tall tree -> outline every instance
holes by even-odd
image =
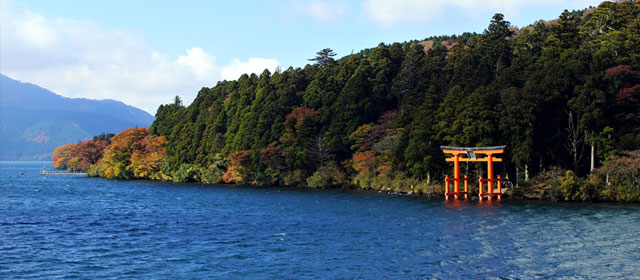
[[[565,9],[560,16],[556,24],[551,26],[552,38],[551,43],[557,46],[565,49],[578,46],[578,26],[580,19],[574,14],[569,13],[569,11]]]
[[[333,57],[337,55],[336,54],[331,48],[324,48],[316,53],[316,57],[307,60],[311,61],[315,61],[319,67],[323,68],[324,67],[335,64],[335,61]]]
[[[480,57],[479,61],[478,70],[485,73],[484,75],[480,75],[484,85],[486,85],[495,78],[503,70],[510,66],[512,55],[511,42],[508,40],[513,34],[510,28],[510,22],[505,20],[504,19],[504,14],[496,13],[493,17],[489,25],[485,30],[476,51],[480,53],[476,54]]]

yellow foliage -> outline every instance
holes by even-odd
[[[66,144],[55,148],[52,154],[52,161],[55,168],[60,169],[66,169],[67,167],[68,162],[71,158],[71,154],[73,150],[76,146],[78,144],[71,143],[70,144]]]
[[[107,178],[126,179],[130,178],[149,179],[166,179],[166,174],[160,174],[160,170],[164,161],[165,153],[165,147],[168,142],[164,136],[148,135],[148,128],[136,128],[128,129],[118,134],[112,138],[112,144],[105,149],[104,156],[99,165],[100,173]]]

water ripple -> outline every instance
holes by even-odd
[[[211,278],[234,279],[240,278],[289,279],[312,278],[349,279],[444,279],[617,278],[626,279],[636,277],[640,267],[640,207],[636,205],[559,204],[536,202],[465,202],[352,192],[227,187],[138,182],[109,181],[97,179],[31,175],[18,176],[14,170],[29,168],[39,170],[43,164],[13,163],[11,170],[3,162],[0,170],[0,278],[17,279],[31,278],[60,279],[112,278]]]

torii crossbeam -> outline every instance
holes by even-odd
[[[460,147],[442,146],[440,147],[445,154],[452,154],[453,156],[445,159],[448,162],[454,162],[454,179],[447,176],[445,178],[445,197],[447,201],[452,194],[456,200],[460,195],[464,195],[466,200],[468,197],[468,175],[460,179],[459,164],[461,162],[487,162],[488,168],[488,178],[479,177],[479,199],[482,200],[485,196],[490,201],[495,195],[499,201],[501,198],[501,186],[502,180],[499,175],[496,180],[493,177],[493,162],[501,162],[502,158],[495,158],[494,155],[504,153],[505,146],[481,147]],[[449,182],[454,181],[454,192],[449,192]],[[460,181],[464,180],[464,191],[460,192]],[[498,192],[494,194],[494,181],[497,182]],[[487,183],[487,192],[484,193],[483,186],[486,181]],[[486,157],[477,158],[476,154],[486,155]],[[461,155],[465,155],[467,157],[461,157]]]

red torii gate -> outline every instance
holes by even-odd
[[[493,154],[502,154],[506,146],[480,147],[460,147],[442,146],[440,147],[445,154],[452,154],[453,156],[445,159],[448,162],[454,162],[454,175],[453,179],[448,176],[445,177],[445,197],[448,201],[450,195],[454,195],[454,199],[458,199],[460,195],[464,195],[466,200],[468,197],[468,177],[460,178],[459,165],[460,162],[487,162],[488,166],[487,179],[479,177],[479,200],[482,200],[485,196],[490,201],[495,195],[499,201],[501,198],[501,191],[502,179],[498,174],[497,179],[493,178],[493,162],[502,162],[502,158],[495,158]],[[454,181],[454,192],[449,192],[449,182]],[[464,181],[464,191],[460,192],[460,181]],[[494,182],[497,182],[498,191],[494,194]],[[488,182],[487,187],[488,191],[484,192],[484,182]],[[476,154],[488,155],[486,157],[478,158],[477,159]],[[461,157],[461,155],[465,155],[468,157]]]

